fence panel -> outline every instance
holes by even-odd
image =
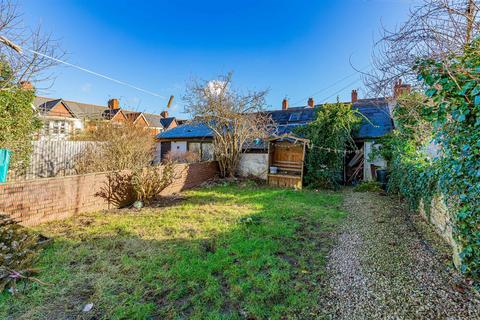
[[[38,141],[33,141],[33,150],[30,162],[30,164],[25,173],[20,175],[13,172],[9,173],[9,181],[18,180],[44,178],[71,175],[76,174],[75,169],[75,159],[79,156],[90,146],[94,147],[99,142],[86,141],[46,140],[42,140]]]

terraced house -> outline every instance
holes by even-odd
[[[395,84],[395,88],[391,97],[385,97],[369,99],[359,99],[357,91],[352,89],[351,100],[352,108],[358,111],[363,117],[360,127],[354,134],[357,150],[346,155],[344,180],[374,180],[377,169],[383,168],[387,165],[383,159],[370,157],[372,150],[378,147],[377,140],[393,130],[394,126],[391,114],[396,98],[403,93],[410,90],[410,85],[399,82]],[[168,153],[177,153],[194,152],[199,153],[201,159],[207,160],[213,158],[212,146],[213,134],[205,124],[193,122],[181,125],[167,132],[157,133],[157,159],[164,159]],[[276,137],[292,133],[296,127],[305,125],[315,120],[316,116],[316,110],[323,106],[315,103],[314,98],[309,98],[306,105],[290,107],[287,99],[283,99],[281,109],[267,111],[276,125]],[[268,156],[266,144],[262,143],[258,144],[253,143],[246,146],[239,166],[240,174],[257,176],[265,178],[267,173]]]
[[[106,106],[91,104],[77,102],[60,98],[50,98],[37,96],[34,101],[34,107],[38,110],[44,125],[39,138],[42,139],[68,139],[84,130],[90,128],[99,121],[108,121],[120,123],[129,122],[147,128],[154,135],[177,126],[177,120],[173,117],[168,117],[168,111],[163,111],[158,114],[139,112],[121,108],[120,103],[118,99],[110,99]]]

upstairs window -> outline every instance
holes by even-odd
[[[289,121],[299,121],[301,116],[301,113],[299,112],[295,112],[291,114],[290,113]]]

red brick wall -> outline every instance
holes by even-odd
[[[109,208],[107,202],[102,198],[95,195],[106,181],[106,173],[94,173],[82,175],[12,182],[0,184],[0,213],[4,213],[22,222],[22,224],[31,226],[49,221],[61,219],[80,213]],[[197,186],[206,181],[215,177],[218,173],[218,164],[213,161],[193,164],[180,164],[176,166],[176,179],[168,188],[163,191],[161,195],[167,195]]]

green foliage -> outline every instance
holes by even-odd
[[[422,198],[428,204],[434,195],[442,193],[445,197],[449,208],[453,216],[454,236],[461,247],[462,271],[478,283],[480,282],[480,117],[480,59],[479,42],[475,41],[461,56],[452,56],[443,61],[436,61],[431,59],[419,61],[416,67],[420,79],[424,81],[426,88],[425,95],[414,94],[400,100],[395,110],[394,116],[397,128],[393,133],[382,139],[382,154],[389,162],[390,179],[389,190],[403,195],[415,210]],[[433,160],[425,154],[425,144],[433,140],[441,146],[441,155]]]
[[[440,188],[445,195],[450,207],[454,208],[454,232],[457,240],[461,246],[462,271],[480,284],[480,141],[480,38],[466,48],[462,55],[449,57],[446,61],[425,60],[418,63],[417,67],[420,77],[427,87],[426,94],[431,99],[431,103],[427,103],[423,109],[424,118],[432,123],[436,141],[442,146],[442,158],[438,163],[439,181]]]
[[[343,160],[344,154],[341,150],[348,148],[354,148],[355,144],[351,135],[353,131],[361,121],[359,114],[351,108],[351,104],[337,103],[331,104],[326,104],[317,110],[316,119],[307,125],[298,128],[293,132],[310,140],[310,147],[306,155],[306,166],[305,181],[308,187],[337,189],[342,178]]]
[[[396,130],[378,140],[381,145],[379,151],[382,157],[388,162],[389,174],[388,191],[402,195],[407,201],[412,209],[417,210],[422,199],[429,204],[434,195],[438,193],[438,183],[437,164],[425,153],[425,147],[432,139],[432,126],[424,117],[422,111],[427,99],[424,94],[416,93],[399,97],[393,115],[395,122]],[[428,215],[428,205],[425,209]]]
[[[0,58],[0,93],[0,148],[5,148],[12,151],[11,169],[20,171],[25,169],[28,165],[32,148],[32,139],[34,134],[41,126],[41,122],[32,107],[34,96],[34,90],[25,90],[14,84],[11,77],[12,71],[6,62]]]
[[[375,181],[365,181],[355,186],[353,190],[356,192],[381,192],[382,190],[380,183],[379,183]]]

